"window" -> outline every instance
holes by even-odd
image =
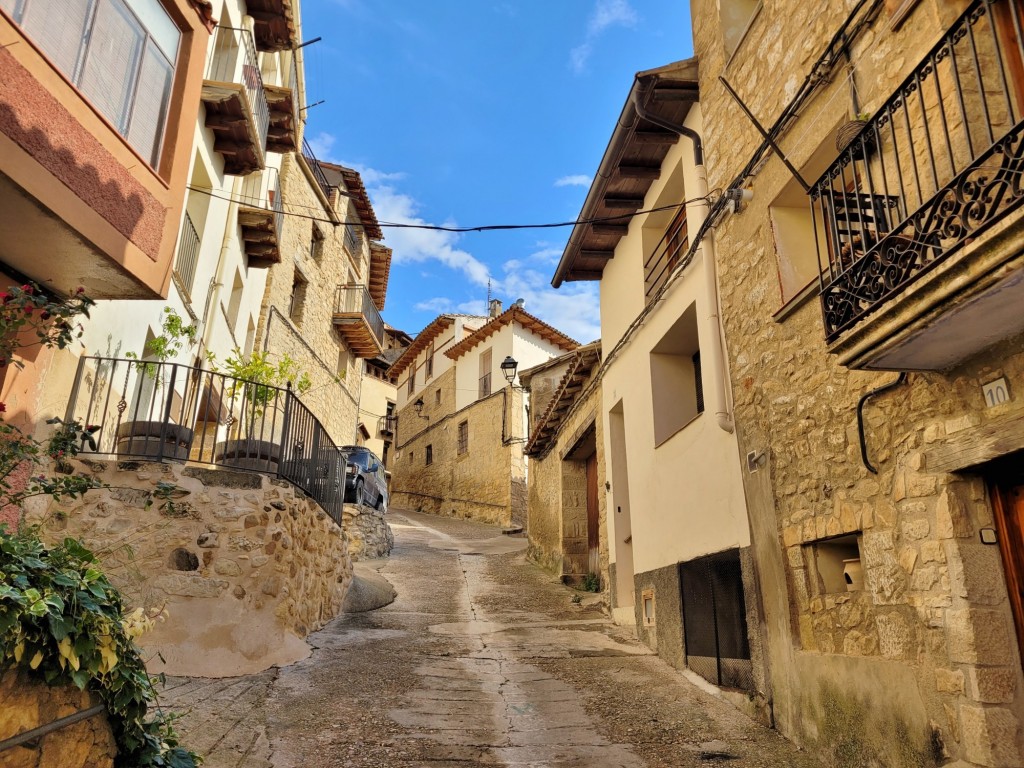
[[[240,272],[236,270],[233,282],[227,310],[227,318],[230,328],[233,334],[237,324],[240,308],[244,289],[244,285]]]
[[[158,0],[97,0],[91,3],[78,0],[25,0],[15,3],[12,12],[15,20],[72,82],[152,166],[159,163],[161,141],[181,33]]]
[[[435,405],[440,405],[441,401],[441,391],[439,387],[435,392]]]
[[[427,350],[425,375],[424,380],[427,381],[433,376],[434,362],[434,356],[435,350],[433,340]]]
[[[682,429],[704,411],[695,303],[691,304],[682,315],[652,349],[650,359],[655,445],[660,445]]]
[[[413,451],[409,451],[409,455],[408,453],[410,463],[412,463],[414,459],[414,453]]]
[[[719,0],[720,17],[726,56],[731,57],[735,52],[746,35],[751,23],[762,5],[761,0]]]
[[[347,349],[339,349],[339,352],[337,366],[337,375],[339,379],[347,379],[348,370],[350,363],[351,356]]]
[[[289,307],[289,316],[297,325],[301,324],[303,317],[308,282],[299,270],[295,270],[293,274],[293,282],[291,292]]]
[[[468,442],[469,436],[468,421],[463,421],[458,424],[457,439],[457,453],[461,455],[467,453],[468,449]]]
[[[415,385],[415,368],[414,367],[409,370],[407,393],[410,397],[413,393],[414,395]]]
[[[650,627],[655,625],[655,598],[653,589],[647,589],[642,591],[642,613],[644,626]]]
[[[860,556],[860,531],[804,545],[805,556],[810,562],[810,572],[816,574],[817,578],[812,587],[812,593],[841,593],[859,591],[864,588]]]
[[[351,224],[345,224],[344,229],[344,234],[343,243],[346,250],[353,256],[357,255],[359,242],[359,236],[355,225]]]
[[[325,237],[322,231],[316,223],[313,223],[312,228],[310,246],[310,257],[315,263],[320,263],[323,253],[324,243]]]
[[[433,453],[432,444],[428,444],[425,449],[425,464],[430,466],[433,462]]]
[[[491,380],[492,354],[490,348],[481,353],[479,359],[479,382],[478,397],[483,398],[488,397],[491,393]]]
[[[675,267],[686,253],[689,247],[687,223],[685,206],[680,206],[674,213],[659,241],[646,257],[644,267],[645,291],[645,301],[649,303],[660,288],[665,284]]]

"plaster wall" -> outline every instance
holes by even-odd
[[[780,282],[768,207],[789,181],[788,171],[772,156],[749,182],[755,197],[743,214],[727,217],[717,229],[719,275],[740,452],[767,451],[760,470],[742,474],[752,527],[752,548],[761,587],[775,720],[780,731],[839,765],[851,765],[847,752],[896,765],[933,765],[950,759],[964,766],[1014,766],[1022,763],[1021,717],[1024,713],[1020,659],[998,547],[981,544],[978,530],[995,525],[982,470],[933,466],[957,442],[1001,441],[1007,452],[1019,446],[1007,426],[1024,415],[1021,398],[986,409],[981,384],[1001,376],[1018,382],[1024,374],[1021,337],[989,348],[947,373],[911,374],[907,385],[873,399],[866,409],[865,438],[876,476],[861,461],[855,406],[862,394],[895,378],[892,374],[847,370],[827,353],[818,303],[794,301],[781,312]],[[845,5],[764,4],[733,59],[726,61],[716,2],[696,0],[692,5],[696,53],[700,60],[710,188],[730,182],[762,141],[753,126],[736,119],[735,104],[717,79],[723,73],[755,114],[774,115],[847,15]],[[886,10],[850,48],[863,110],[880,107],[965,4],[921,0],[903,25],[891,30]],[[780,141],[794,164],[800,168],[850,109],[846,79],[838,78],[810,101]],[[857,536],[865,578],[863,591],[829,592],[814,564],[820,541],[843,534]]]
[[[392,446],[389,450],[388,460],[390,461],[394,443],[394,435],[384,435],[380,432],[381,420],[386,414],[388,403],[397,403],[397,387],[388,381],[382,380],[367,374],[364,365],[363,372],[361,395],[359,406],[358,421],[362,422],[370,433],[370,437],[363,442],[365,446],[384,461],[384,447],[385,441]]]

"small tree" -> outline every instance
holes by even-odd
[[[277,389],[290,383],[296,394],[303,394],[311,388],[312,383],[307,373],[301,370],[297,362],[285,354],[277,363],[271,362],[269,351],[254,351],[247,356],[237,348],[223,363],[224,372],[235,379],[227,388],[226,394],[229,399],[240,397],[242,405],[238,425],[239,435],[244,430],[247,437],[252,437],[252,431],[269,406],[275,402]],[[215,371],[219,370],[217,362],[210,354],[208,360]]]

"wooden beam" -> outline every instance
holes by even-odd
[[[614,197],[606,196],[603,201],[605,206],[612,209],[637,210],[643,205],[643,198],[631,197]]]
[[[621,165],[617,167],[618,174],[625,178],[646,179],[655,180],[660,178],[661,172],[660,167]]]
[[[591,224],[591,231],[596,235],[601,235],[624,236],[628,233],[628,224],[623,224],[603,222],[604,223],[595,223]]]
[[[614,250],[581,249],[578,255],[582,258],[586,258],[602,260],[609,260],[614,257]]]
[[[648,144],[674,144],[679,138],[677,134],[665,131],[636,131],[633,139],[639,143]]]
[[[570,269],[568,272],[567,279],[574,281],[578,281],[601,280],[603,272],[600,270],[592,270]]]

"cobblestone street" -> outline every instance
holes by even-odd
[[[571,602],[572,592],[524,560],[525,539],[503,536],[492,526],[398,511],[390,513],[397,548],[379,570],[399,591],[394,603],[378,611],[343,616],[309,638],[315,649],[309,658],[292,666],[248,677],[217,680],[169,678],[161,703],[185,714],[181,727],[186,743],[206,755],[209,768],[297,768],[485,765],[626,768],[715,765],[808,767],[820,765],[776,734],[750,721],[727,703],[698,688],[635,641],[629,631],[615,626],[595,607]]]

